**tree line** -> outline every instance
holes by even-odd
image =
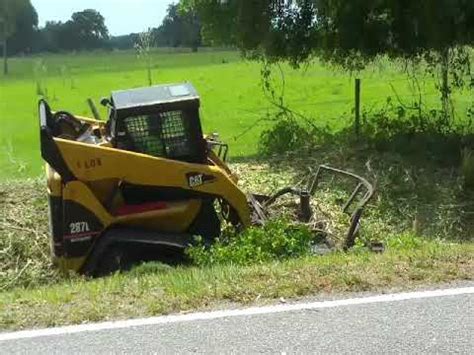
[[[287,61],[296,66],[316,58],[350,71],[360,70],[380,56],[387,56],[393,59],[402,59],[412,63],[424,61],[430,70],[441,72],[443,98],[447,100],[452,86],[474,85],[470,64],[471,55],[470,49],[474,43],[474,1],[468,0],[263,0],[256,1],[237,0],[182,0],[177,4],[170,5],[165,18],[160,26],[150,29],[153,46],[188,47],[197,50],[200,45],[227,45],[240,48],[247,57],[261,59],[270,62]],[[43,28],[38,28],[38,15],[30,0],[0,0],[0,44],[3,43],[4,55],[9,54],[99,49],[132,49],[139,39],[139,33],[116,37],[110,36],[103,16],[95,10],[89,9],[75,13],[66,22],[47,22]],[[471,82],[466,81],[470,76]]]
[[[107,27],[103,16],[97,11],[93,9],[87,9],[72,14],[71,18],[64,21],[47,21],[44,27],[38,27],[38,14],[30,0],[0,0],[0,44],[5,58],[4,65],[4,72],[8,71],[6,56],[22,54],[30,54],[40,52],[53,52],[100,49],[128,49],[133,48],[139,38],[139,34],[131,34],[123,36],[111,36]],[[153,46],[182,47],[189,47],[195,51],[202,45],[201,34],[201,25],[195,11],[191,9],[185,10],[177,4],[173,4],[168,7],[167,14],[162,24],[155,28],[150,29],[153,39]]]
[[[379,57],[405,61],[409,66],[423,63],[425,69],[440,78],[439,88],[446,112],[452,89],[458,87],[474,87],[474,74],[471,68],[474,40],[474,0],[269,0],[252,1],[242,0],[181,0],[181,6],[190,11],[195,11],[201,20],[204,39],[207,43],[235,45],[248,57],[262,60],[268,63],[286,61],[295,66],[304,64],[315,58],[351,72],[361,70]]]

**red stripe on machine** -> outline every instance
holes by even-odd
[[[164,202],[150,202],[152,203],[148,203],[137,205],[126,205],[119,208],[117,210],[115,214],[118,216],[124,216],[128,215],[141,213],[158,210],[162,210],[167,208],[167,204]]]
[[[85,232],[83,233],[79,233],[75,234],[67,235],[64,236],[64,239],[74,239],[78,238],[91,236],[92,237],[97,235],[101,233],[99,232]]]

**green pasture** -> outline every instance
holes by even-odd
[[[143,86],[148,84],[144,61],[131,52],[99,52],[62,55],[48,55],[23,58],[14,58],[10,61],[11,73],[8,77],[0,76],[0,179],[40,175],[42,163],[39,154],[36,106],[39,85],[46,94],[54,110],[67,110],[80,115],[90,115],[85,100],[90,97],[97,101],[112,90]],[[242,60],[237,52],[227,51],[207,51],[196,53],[156,51],[152,58],[154,83],[190,81],[196,86],[202,97],[202,115],[204,130],[208,132],[217,132],[230,144],[232,157],[246,157],[255,155],[260,133],[267,123],[261,119],[274,110],[262,91],[260,83],[261,64]],[[305,115],[319,125],[327,125],[334,130],[350,124],[353,101],[353,76],[314,63],[306,67],[296,70],[283,65],[285,77],[285,99],[290,108]],[[402,100],[410,104],[414,97],[407,78],[398,64],[382,61],[357,76],[363,79],[362,100],[364,110],[372,110],[385,105],[388,96],[395,98],[392,85]],[[420,75],[420,81],[425,103],[429,106],[438,105],[438,95],[431,77]],[[460,93],[454,97],[461,116],[468,99]],[[276,74],[276,85],[280,87],[281,82]]]

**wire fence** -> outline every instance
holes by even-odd
[[[320,100],[308,100],[310,99],[288,100],[284,102],[292,109],[295,110],[308,107],[315,107],[327,105],[335,105],[346,104],[347,108],[354,109],[354,98],[342,98],[344,99]],[[385,95],[387,96],[372,97],[363,99],[362,104],[364,106],[377,104],[382,105],[386,105],[390,99],[395,102],[394,95]],[[267,106],[255,109],[247,109],[241,108],[237,110],[241,112],[254,115],[260,115],[267,112],[276,111],[276,107],[269,102]],[[438,104],[439,94],[435,93],[422,94],[422,96],[426,107],[426,98],[430,98],[429,103]],[[398,95],[398,98],[408,100],[402,104],[409,106],[413,102],[418,100],[415,96],[407,94],[403,95]],[[460,97],[453,100],[457,103],[463,103],[470,104],[473,100],[466,97]],[[334,113],[338,114],[342,111],[348,111],[339,109]],[[413,101],[409,101],[411,98]]]
[[[433,86],[434,79],[429,84],[430,88],[423,90],[412,89],[416,84],[408,78],[394,78],[381,85],[379,82],[375,84],[369,79],[363,82],[361,97],[361,112],[367,112],[390,107],[403,107],[408,110],[417,109],[416,105],[420,105],[422,110],[441,109],[441,93]],[[337,95],[345,95],[345,97],[330,99],[314,99],[308,94],[304,97],[291,97],[284,100],[284,104],[293,111],[317,122],[319,118],[324,117],[325,124],[337,121],[340,123],[341,116],[348,123],[352,122],[355,105],[354,93],[346,92]],[[237,109],[241,114],[254,116],[256,120],[236,134],[233,138],[237,139],[268,122],[272,116],[278,112],[279,108],[270,102],[259,108],[243,108]],[[474,104],[474,98],[469,95],[454,94],[451,99],[454,104],[454,120],[462,119],[466,116],[468,107]],[[404,83],[411,88],[411,93],[398,93],[394,88],[393,83]],[[419,87],[427,88],[427,83],[423,82]],[[334,106],[329,113],[326,106]],[[317,76],[321,80],[325,76]],[[402,85],[397,85],[399,89]]]

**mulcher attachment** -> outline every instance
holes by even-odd
[[[252,221],[254,225],[264,225],[269,218],[269,209],[277,200],[286,195],[291,195],[299,198],[299,204],[297,214],[300,223],[309,223],[313,216],[313,212],[311,204],[311,199],[317,191],[320,182],[325,175],[338,175],[356,181],[357,183],[349,198],[342,206],[342,211],[350,217],[350,225],[345,237],[344,244],[344,251],[355,245],[355,239],[358,233],[360,226],[360,220],[366,206],[374,194],[374,187],[367,180],[360,176],[350,172],[323,165],[321,165],[315,173],[309,175],[299,186],[291,187],[287,187],[278,191],[273,196],[257,195],[255,194],[250,196],[250,202],[252,209]]]

